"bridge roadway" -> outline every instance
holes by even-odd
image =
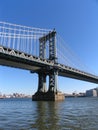
[[[57,63],[55,63],[51,61],[46,59],[42,59],[39,57],[34,56],[21,52],[8,48],[1,46],[0,47],[0,65],[8,66],[18,68],[29,70],[33,73],[33,72],[36,73],[41,72],[41,71],[47,74],[48,75],[50,74],[53,69],[54,69],[58,70],[58,74],[59,76],[68,77],[81,80],[90,82],[94,83],[98,83],[98,76],[88,73],[87,73],[83,71],[81,71],[77,69],[67,66]]]

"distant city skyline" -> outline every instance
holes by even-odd
[[[68,45],[78,56],[88,68],[98,75],[98,22],[98,2],[95,0],[73,0],[46,0],[39,1],[33,0],[34,1],[30,0],[29,1],[25,0],[9,0],[11,1],[5,0],[1,0],[0,3],[0,21],[4,21],[12,23],[24,25],[33,27],[37,27],[50,29],[55,28],[57,31],[63,38]],[[13,93],[16,92],[18,93],[33,94],[36,92],[38,85],[38,78],[37,74],[31,74],[29,71],[25,70],[18,69],[2,66],[0,66],[0,92],[7,94]],[[71,93],[74,91],[81,92],[85,92],[86,90],[94,88],[98,86],[97,84],[71,79],[70,78],[58,77],[58,88],[59,90],[64,92],[65,93]],[[48,76],[47,79],[48,81]]]
[[[29,95],[20,93],[13,93],[11,94],[0,94],[0,99],[5,98],[31,98],[32,96],[33,95]]]

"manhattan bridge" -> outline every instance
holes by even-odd
[[[68,77],[94,83],[98,83],[98,76],[89,72],[87,69],[76,56],[69,48],[59,34],[57,34],[56,30],[36,28],[18,25],[0,21],[0,65],[8,66],[28,70],[33,74],[33,73],[37,73],[38,75],[38,88],[36,93],[32,96],[32,100],[54,100],[52,101],[59,100],[64,100],[64,94],[58,91],[58,76]],[[49,86],[47,89],[46,82],[46,77],[49,76]]]

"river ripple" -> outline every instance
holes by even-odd
[[[48,102],[38,101],[40,102],[33,101],[33,103],[31,99],[1,99],[0,102],[0,130],[98,130],[98,98],[66,98],[65,101],[61,102]]]

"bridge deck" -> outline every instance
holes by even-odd
[[[49,60],[40,58],[35,56],[34,56],[21,52],[8,48],[0,46],[0,65],[8,66],[18,68],[29,70],[32,72],[38,73],[40,71],[44,71],[48,76],[50,72],[51,74],[51,70],[56,69],[58,70],[58,75],[61,76],[68,77],[81,80],[90,82],[94,83],[98,83],[98,76],[92,75],[94,74],[87,73],[71,67],[60,64],[56,64],[53,62]]]

